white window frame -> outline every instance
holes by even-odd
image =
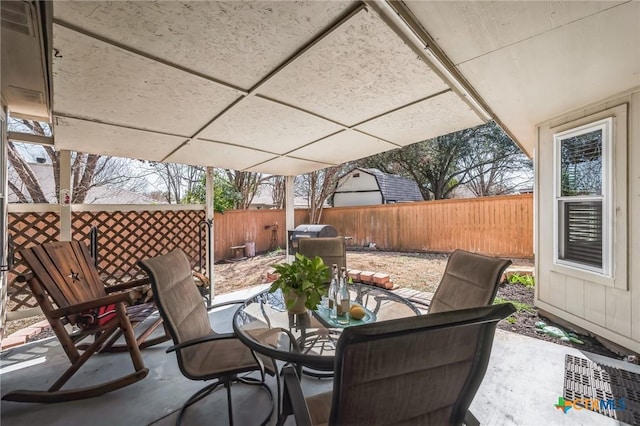
[[[553,135],[554,145],[554,264],[577,269],[596,274],[605,277],[612,278],[614,268],[613,249],[615,231],[614,226],[613,200],[614,196],[613,183],[614,179],[613,172],[613,143],[614,137],[613,132],[614,126],[613,117],[609,117],[558,133]],[[561,142],[565,139],[596,131],[602,130],[602,194],[598,196],[561,196]],[[564,201],[593,201],[602,200],[602,267],[597,267],[560,258],[560,252],[564,238],[564,221],[560,218],[561,213],[560,206]]]

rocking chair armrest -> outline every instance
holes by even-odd
[[[51,311],[51,315],[58,318],[73,314],[77,314],[85,312],[92,309],[117,303],[124,302],[129,300],[129,295],[126,293],[117,293],[119,294],[110,295],[93,300],[60,308]]]
[[[200,344],[211,341],[220,340],[232,339],[238,337],[233,333],[225,333],[221,334],[213,334],[201,337],[183,342],[172,346],[167,349],[165,353],[169,353],[181,349],[195,345]]]
[[[127,290],[134,288],[139,287],[146,284],[150,284],[150,280],[147,276],[147,278],[138,279],[112,285],[105,286],[106,293],[112,293]]]
[[[192,271],[192,275],[200,280],[205,286],[209,286],[209,278],[205,275],[197,271]]]
[[[304,396],[298,376],[294,367],[289,365],[282,369],[282,374],[284,381],[283,412],[283,416],[294,415],[295,421],[298,426],[311,426],[312,422],[310,412]]]

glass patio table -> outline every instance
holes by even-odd
[[[287,312],[281,290],[271,293],[265,291],[247,300],[234,314],[233,325],[234,330],[240,340],[254,351],[269,357],[318,371],[333,371],[336,343],[343,329],[347,327],[416,315],[421,313],[411,302],[392,292],[379,288],[363,284],[349,284],[351,304],[356,303],[365,308],[365,316],[360,320],[350,319],[349,324],[339,324],[335,319],[331,319],[327,309],[319,305],[315,311],[309,311],[303,314],[292,314]]]

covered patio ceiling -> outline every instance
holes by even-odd
[[[295,175],[379,153],[496,119],[530,156],[536,143],[536,123],[640,84],[640,3],[636,1],[602,2],[497,2],[365,1],[167,2],[135,1],[67,2],[53,2],[48,31],[52,31],[52,96],[48,112],[53,119],[55,144],[58,148],[92,153],[286,175]],[[3,93],[14,115],[38,115],[37,111],[12,100],[3,80]],[[3,17],[3,53],[7,30]]]

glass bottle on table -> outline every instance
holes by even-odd
[[[338,283],[339,277],[337,264],[332,264],[332,277],[329,288],[328,293],[328,298],[329,316],[332,320],[337,318],[337,310],[338,288]]]
[[[342,267],[340,272],[339,281],[338,295],[337,299],[338,305],[337,309],[338,319],[338,323],[343,324],[349,324],[350,295],[347,286],[347,279],[346,268]]]

